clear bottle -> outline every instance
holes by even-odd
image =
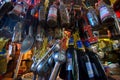
[[[56,27],[57,25],[57,13],[58,11],[56,3],[55,2],[50,6],[48,14],[47,21],[49,27]]]
[[[66,9],[64,2],[63,4],[63,0],[60,0],[59,10],[60,12],[61,24],[64,28],[65,27],[69,25],[69,15],[67,7]]]
[[[88,7],[87,17],[90,25],[93,27],[97,27],[99,25],[99,21],[95,10],[91,5],[90,7]]]
[[[44,2],[40,2],[39,10],[38,15],[39,13],[38,19],[41,23],[43,21],[44,22],[46,18],[46,14],[45,7],[43,3]]]

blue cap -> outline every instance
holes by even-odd
[[[12,2],[17,2],[17,0],[12,0]]]
[[[34,4],[34,0],[31,0],[31,4]]]
[[[67,54],[67,58],[72,58],[72,55],[69,51]]]
[[[72,36],[69,40],[69,45],[74,45],[74,38]]]
[[[85,47],[90,47],[91,46],[89,41],[85,41],[84,44]]]
[[[0,52],[0,54],[5,54],[5,51],[1,51],[3,52]]]
[[[77,46],[77,48],[82,48],[82,41],[80,40],[76,42]]]

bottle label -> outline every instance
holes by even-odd
[[[87,15],[89,21],[92,26],[96,25],[95,24],[95,22],[93,14],[89,12]]]
[[[94,63],[92,63],[92,66],[95,74],[99,77],[99,74],[97,69]]]
[[[50,8],[49,12],[48,17],[52,17],[50,16],[55,17],[57,16],[57,8],[53,7],[50,7]]]
[[[110,15],[110,13],[107,8],[106,6],[102,6],[100,9],[100,16],[101,20],[106,17]]]
[[[10,56],[12,53],[12,45],[9,45],[9,51],[8,52]]]
[[[89,78],[93,78],[94,76],[94,75],[91,64],[92,63],[88,62],[87,61],[86,66],[88,73]]]
[[[68,70],[72,70],[72,58],[68,58],[69,59],[67,59],[66,70],[70,71]]]

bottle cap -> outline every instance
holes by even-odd
[[[0,54],[5,54],[7,52],[3,49],[4,50],[0,51]]]
[[[74,38],[72,36],[69,40],[69,45],[74,45]]]
[[[82,48],[82,41],[80,40],[76,42],[77,46],[77,48]]]
[[[84,44],[85,47],[90,47],[90,42],[89,41],[85,41]]]
[[[69,52],[68,51],[67,58],[72,58],[72,54]]]

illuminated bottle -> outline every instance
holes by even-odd
[[[95,10],[93,7],[88,7],[88,11],[87,16],[89,23],[92,27],[97,27],[99,25],[99,21]]]

